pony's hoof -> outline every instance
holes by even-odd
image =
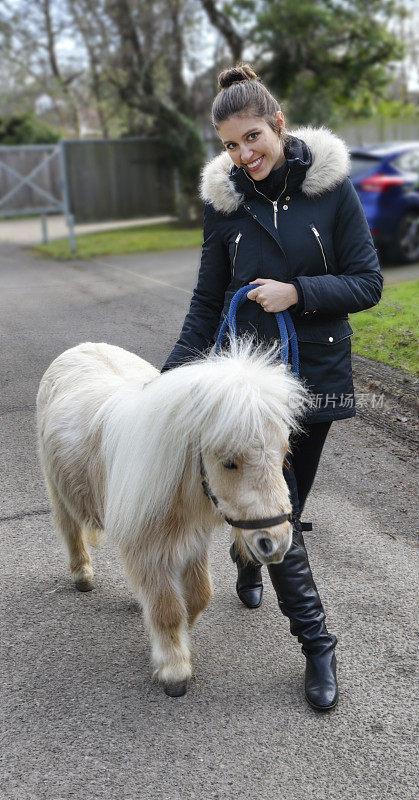
[[[94,589],[94,585],[92,581],[91,580],[87,578],[82,578],[84,579],[76,580],[75,582],[75,586],[79,592],[89,592],[93,590]]]
[[[187,679],[182,681],[166,683],[164,685],[164,690],[166,694],[171,697],[178,697],[183,696],[186,692],[188,687],[188,683]]]

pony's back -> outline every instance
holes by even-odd
[[[103,343],[96,343],[86,342],[65,351],[53,361],[46,371],[41,380],[37,401],[38,410],[45,403],[61,395],[61,399],[68,394],[72,395],[76,390],[87,391],[90,395],[94,394],[101,403],[121,384],[132,381],[147,382],[157,375],[158,371],[149,363],[130,352],[119,347]]]

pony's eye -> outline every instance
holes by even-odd
[[[233,460],[229,459],[227,460],[222,462],[224,468],[228,469],[229,470],[233,470],[237,469],[237,465]]]

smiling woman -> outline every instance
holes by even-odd
[[[259,180],[268,176],[271,171],[280,167],[285,161],[282,144],[282,132],[284,128],[284,117],[277,102],[260,83],[257,91],[252,90],[254,85],[249,82],[249,97],[254,115],[247,113],[243,116],[243,102],[242,91],[234,89],[243,81],[240,70],[227,70],[220,74],[219,83],[221,88],[230,88],[229,97],[221,91],[213,103],[212,120],[225,147],[235,165],[244,169]],[[253,80],[257,80],[257,76],[249,66],[241,68]],[[262,98],[258,95],[262,92]]]
[[[288,133],[280,105],[247,64],[223,71],[219,78],[220,89],[212,106],[212,121],[226,151],[211,161],[203,171],[201,191],[205,202],[203,250],[198,281],[180,337],[162,370],[169,370],[205,351],[214,342],[235,292],[249,284],[255,285],[237,314],[237,334],[251,334],[256,341],[274,347],[278,334],[274,313],[289,309],[299,342],[300,374],[311,391],[312,403],[305,419],[304,432],[294,437],[290,454],[282,461],[292,503],[294,528],[292,543],[282,562],[268,567],[281,610],[290,620],[291,632],[299,638],[306,660],[305,697],[314,708],[324,711],[335,706],[338,698],[335,654],[336,637],[326,630],[324,610],[312,576],[302,534],[300,517],[313,482],[331,421],[351,417],[355,414],[351,364],[350,326],[347,314],[372,307],[381,299],[382,277],[368,226],[349,176],[349,157],[345,144],[328,130],[310,128]],[[235,536],[230,553],[238,568],[236,590],[242,602],[251,609],[259,606],[262,598],[261,564],[246,560]],[[254,518],[249,500],[248,523]],[[263,530],[254,534],[264,539]]]
[[[277,169],[286,161],[283,153],[279,138],[268,123],[255,117],[247,117],[227,120],[220,125],[219,134],[233,162],[239,167],[243,166],[248,173],[257,176],[258,181],[269,174],[272,169]],[[283,124],[283,116],[280,112],[276,112],[275,118]]]

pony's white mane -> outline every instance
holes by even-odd
[[[276,347],[269,350],[255,349],[251,341],[241,341],[219,355],[212,355],[159,375],[140,391],[136,385],[124,385],[106,401],[96,416],[94,424],[102,423],[102,450],[108,470],[105,528],[120,538],[123,532],[146,529],[150,522],[168,513],[188,462],[195,457],[200,448],[217,453],[225,457],[248,451],[254,444],[264,445],[266,435],[274,430],[286,441],[291,430],[298,428],[298,421],[306,405],[307,394],[301,384],[277,361],[278,353]],[[201,492],[199,473],[196,477],[196,491]]]

